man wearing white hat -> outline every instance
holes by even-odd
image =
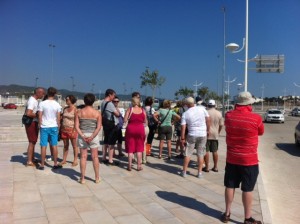
[[[219,146],[218,138],[224,124],[224,121],[221,112],[215,109],[216,104],[215,100],[211,99],[209,99],[207,107],[207,111],[210,117],[211,123],[210,127],[210,131],[208,134],[206,146],[206,154],[204,158],[205,162],[205,167],[202,171],[209,172],[209,152],[212,152],[214,165],[211,171],[218,172],[218,144]]]
[[[259,171],[258,162],[258,154],[257,150],[258,146],[258,136],[263,135],[264,131],[264,125],[261,116],[252,112],[252,105],[255,101],[250,92],[240,92],[237,98],[235,109],[226,113],[225,118],[227,152],[225,174],[224,178],[225,192],[225,200],[226,210],[221,217],[221,221],[226,223],[230,220],[231,206],[234,198],[235,188],[239,188],[241,183],[243,207],[244,205],[244,215],[245,217],[244,224],[260,224],[261,222],[254,219],[251,214],[252,204],[252,193],[256,183]]]

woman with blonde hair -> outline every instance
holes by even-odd
[[[148,125],[147,120],[146,114],[142,107],[141,106],[140,98],[136,97],[133,97],[131,102],[132,106],[131,107],[127,109],[124,119],[124,123],[127,124],[125,136],[125,149],[128,154],[128,166],[127,170],[131,172],[132,164],[133,154],[137,152],[137,170],[140,171],[142,170],[142,152],[144,151],[145,133],[145,125]]]
[[[181,119],[181,118],[175,111],[171,110],[171,101],[169,100],[164,100],[163,103],[163,107],[158,110],[158,111],[154,113],[154,117],[156,121],[157,121],[159,125],[158,132],[158,137],[160,141],[159,146],[159,157],[157,158],[161,159],[162,157],[162,153],[164,142],[165,139],[167,141],[168,153],[168,159],[171,159],[171,148],[172,128],[172,120],[177,121]]]

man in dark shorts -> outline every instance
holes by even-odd
[[[114,148],[117,141],[118,133],[118,128],[115,122],[115,117],[117,117],[121,116],[120,112],[119,111],[112,102],[114,99],[116,95],[115,91],[111,89],[107,89],[105,93],[105,99],[102,101],[101,106],[102,122],[104,134],[104,144],[102,157],[102,161],[108,165],[115,165],[114,161],[113,160]],[[107,161],[106,156],[108,150],[108,155],[109,159]]]
[[[264,125],[261,116],[252,112],[252,105],[255,101],[250,92],[241,92],[237,97],[237,101],[234,110],[227,112],[225,118],[227,152],[225,174],[224,180],[225,190],[225,199],[226,211],[222,214],[221,219],[222,222],[226,223],[230,220],[231,206],[234,198],[235,188],[239,188],[241,183],[242,197],[245,216],[244,224],[260,224],[261,222],[256,220],[251,216],[252,202],[252,192],[255,186],[259,172],[258,161],[258,154],[257,150],[258,146],[258,136],[263,135],[264,131]]]
[[[26,107],[25,114],[33,119],[32,123],[29,125],[25,125],[25,129],[27,136],[29,144],[28,143],[27,154],[27,161],[26,166],[33,166],[37,165],[33,162],[37,162],[34,159],[35,146],[38,139],[38,132],[39,134],[38,125],[38,118],[37,114],[38,104],[38,100],[43,98],[45,93],[44,89],[40,87],[39,87],[34,90],[34,94],[28,99]]]

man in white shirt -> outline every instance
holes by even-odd
[[[41,165],[37,168],[44,171],[44,166],[46,154],[46,150],[49,140],[50,146],[53,150],[54,164],[53,169],[61,168],[62,166],[57,164],[58,151],[57,153],[58,135],[58,131],[60,127],[61,112],[62,108],[54,98],[58,91],[53,87],[49,87],[47,93],[48,98],[40,103],[38,107],[39,115],[40,138],[41,152]]]
[[[28,125],[25,125],[25,128],[29,144],[28,143],[27,154],[27,161],[26,166],[35,166],[34,162],[34,157],[35,145],[38,139],[38,118],[37,114],[38,104],[38,100],[43,98],[45,93],[44,89],[40,87],[39,87],[34,90],[34,94],[28,99],[26,107],[25,114],[29,117],[33,118],[32,123]]]
[[[198,170],[198,178],[202,178],[202,168],[204,160],[203,158],[205,154],[207,135],[209,133],[210,125],[210,119],[208,114],[205,108],[201,107],[195,106],[194,98],[189,97],[185,100],[188,110],[183,113],[181,121],[181,144],[186,145],[184,156],[184,161],[182,175],[184,177],[186,177],[187,168],[190,161],[190,158],[192,155],[195,148],[197,152]],[[185,136],[186,128],[188,131],[186,140]]]

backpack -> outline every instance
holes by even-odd
[[[145,109],[148,122],[148,126],[150,127],[154,127],[157,126],[157,122],[156,122],[152,113],[152,108],[151,106],[149,110],[146,110],[146,107]]]

